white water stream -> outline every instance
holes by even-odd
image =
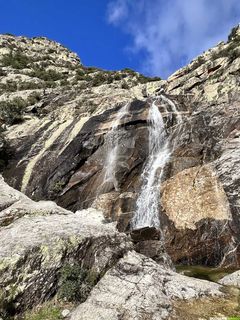
[[[110,131],[106,134],[107,150],[106,157],[104,166],[105,170],[105,172],[102,184],[103,188],[107,188],[112,185],[117,192],[118,188],[118,182],[116,176],[116,169],[119,158],[119,146],[120,142],[119,127],[121,120],[128,114],[129,110],[129,103],[126,103],[118,112],[116,118],[114,122]]]
[[[148,117],[149,127],[149,155],[145,167],[141,176],[142,183],[142,187],[136,203],[136,211],[132,221],[132,228],[136,229],[148,226],[160,228],[159,212],[160,208],[160,189],[165,167],[168,162],[172,151],[169,145],[169,141],[165,127],[162,114],[156,104],[157,99],[151,103]],[[164,102],[168,103],[172,111],[176,116],[177,123],[182,122],[182,118],[173,102],[161,94],[160,99]]]

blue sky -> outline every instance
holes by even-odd
[[[127,67],[134,69],[148,75],[158,75],[165,78],[173,72],[190,61],[196,56],[222,40],[226,40],[228,34],[231,28],[240,22],[240,0],[0,0],[1,17],[0,22],[0,33],[12,33],[17,35],[36,36],[46,36],[63,44],[73,51],[78,53],[82,61],[86,65],[96,66],[112,70],[121,69]]]

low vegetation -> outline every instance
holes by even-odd
[[[26,312],[21,320],[62,320],[63,318],[62,313],[61,315],[61,310],[59,306],[51,302],[48,302],[39,307],[32,310],[28,312]]]
[[[47,70],[41,67],[37,66],[35,66],[30,74],[30,76],[38,78],[47,82],[52,82],[63,79],[64,77],[65,76],[61,73],[54,70],[50,69]]]
[[[14,98],[13,100],[9,101],[1,101],[0,104],[0,118],[1,122],[8,125],[12,125],[20,122],[23,120],[23,116],[24,110],[25,109],[27,105],[26,101],[21,98]]]
[[[31,62],[28,57],[20,52],[16,51],[17,52],[12,52],[3,56],[1,60],[1,65],[4,66],[9,66],[15,69],[22,69],[27,68],[29,63]]]
[[[21,97],[17,97],[11,100],[5,101],[0,101],[0,114],[1,128],[3,124],[12,126],[11,125],[19,123],[23,121],[23,117],[26,110],[26,107],[33,105],[39,101],[40,101],[41,97],[40,93],[34,92],[30,94],[27,100],[22,99]]]
[[[60,282],[58,293],[59,298],[69,302],[80,302],[80,303],[84,302],[87,298],[94,285],[96,284],[98,279],[97,274],[88,270],[83,268],[77,264],[72,265],[68,264],[62,268],[61,273]]]
[[[100,86],[100,85],[113,83],[115,81],[119,81],[124,80],[124,84],[123,82],[122,87],[124,89],[129,89],[130,85],[134,85],[138,83],[145,83],[153,81],[157,81],[162,80],[158,77],[147,77],[143,75],[138,73],[133,70],[126,68],[120,71],[109,71],[103,70],[93,67],[85,67],[81,66],[76,69],[76,73],[75,78],[76,81],[86,81],[91,83],[89,84],[95,87]],[[129,77],[130,79],[128,84],[125,79],[126,78]]]

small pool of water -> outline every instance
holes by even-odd
[[[221,278],[237,270],[235,269],[226,269],[214,268],[202,266],[194,266],[178,265],[180,266],[176,266],[176,271],[187,276],[206,280],[214,282],[218,282]]]

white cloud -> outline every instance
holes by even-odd
[[[185,64],[202,52],[220,41],[225,39],[231,28],[240,21],[240,5],[239,0],[135,0],[117,0],[109,2],[108,11],[108,22],[121,28],[132,36],[132,42],[131,47],[132,51],[136,53],[143,52],[144,60],[140,66],[143,72],[154,75],[158,74],[163,77],[167,76],[180,66]]]
[[[108,7],[108,19],[109,23],[115,24],[117,25],[120,21],[128,16],[128,1],[124,0],[117,0],[115,1],[110,3]]]

